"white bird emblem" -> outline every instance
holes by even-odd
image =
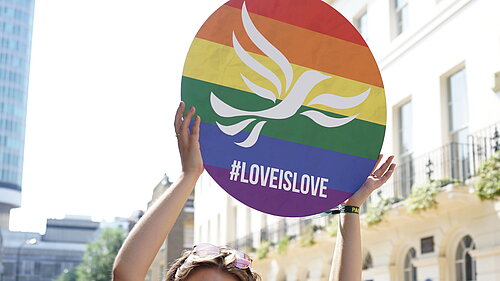
[[[216,122],[220,130],[227,135],[234,136],[257,119],[250,117],[259,117],[265,119],[285,119],[295,115],[314,86],[331,77],[314,70],[309,70],[302,73],[290,90],[293,78],[293,71],[292,66],[286,57],[259,32],[253,23],[247,11],[245,2],[242,4],[242,20],[244,29],[250,39],[262,52],[279,66],[285,77],[284,86],[276,74],[253,58],[239,43],[233,31],[233,46],[236,53],[243,63],[258,74],[271,82],[276,87],[276,93],[252,82],[242,74],[240,74],[244,82],[251,91],[262,98],[268,99],[276,103],[276,96],[280,97],[284,93],[289,93],[281,102],[267,109],[256,111],[248,111],[235,108],[223,102],[212,91],[210,98],[211,105],[216,114],[222,117],[250,116],[249,118],[235,124],[226,126]],[[344,97],[326,93],[318,96],[311,100],[307,105],[323,105],[338,109],[345,109],[354,107],[364,102],[368,96],[371,88],[360,94],[352,97]],[[300,113],[322,126],[330,128],[344,125],[356,118],[358,114],[342,118],[334,118],[315,110],[308,110]],[[247,139],[241,142],[235,142],[236,145],[247,148],[253,146],[257,141],[261,131],[267,120],[256,122]]]

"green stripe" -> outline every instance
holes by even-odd
[[[385,126],[378,124],[356,119],[345,125],[335,128],[324,128],[305,116],[297,113],[312,109],[303,105],[294,116],[281,120],[268,120],[260,134],[266,136],[343,153],[371,159],[377,159],[383,142]],[[183,76],[182,81],[182,100],[186,102],[187,107],[194,105],[203,122],[214,124],[216,121],[224,125],[230,125],[248,118],[254,118],[258,121],[267,120],[257,117],[241,117],[223,118],[218,116],[212,109],[210,105],[210,93],[212,92],[225,103],[237,108],[250,111],[266,109],[275,105],[272,101],[261,98],[254,94]],[[338,118],[345,116],[325,111],[317,110],[329,116]],[[249,133],[256,122],[244,129]],[[325,132],[319,136],[318,132]]]

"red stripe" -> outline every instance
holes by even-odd
[[[230,0],[225,5],[241,9],[243,2],[245,2],[249,12],[257,14],[300,27],[357,44],[364,46],[368,45],[357,31],[354,26],[337,11],[325,2],[318,0]]]

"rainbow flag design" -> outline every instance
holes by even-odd
[[[383,143],[386,120],[386,105],[383,84],[377,64],[364,40],[353,26],[339,12],[320,0],[230,0],[211,15],[198,32],[189,50],[182,77],[182,98],[188,106],[194,105],[202,120],[200,142],[205,168],[218,184],[232,196],[250,207],[269,214],[290,217],[313,215],[333,208],[350,196],[360,187],[373,168]]]

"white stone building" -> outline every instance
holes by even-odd
[[[363,279],[376,281],[391,280],[413,281],[420,280],[500,280],[500,201],[480,201],[474,192],[478,166],[500,148],[500,0],[338,0],[329,2],[361,31],[377,60],[384,82],[387,100],[387,130],[382,153],[395,154],[398,167],[392,181],[386,184],[372,199],[397,197],[380,224],[362,229],[365,260]],[[335,240],[323,231],[315,231],[316,244],[310,247],[300,247],[298,242],[309,224],[319,225],[315,229],[326,229],[330,227],[325,219],[310,220],[284,219],[266,215],[249,209],[227,195],[209,176],[204,174],[196,187],[195,210],[195,242],[210,242],[216,244],[228,244],[241,249],[260,248],[262,240],[270,241],[277,250],[280,241],[287,235],[292,237],[286,253],[279,254],[271,249],[266,258],[255,261],[255,267],[266,280],[326,280]],[[436,208],[412,215],[408,210],[408,197],[413,187],[429,180],[447,180],[436,199],[438,203]]]

